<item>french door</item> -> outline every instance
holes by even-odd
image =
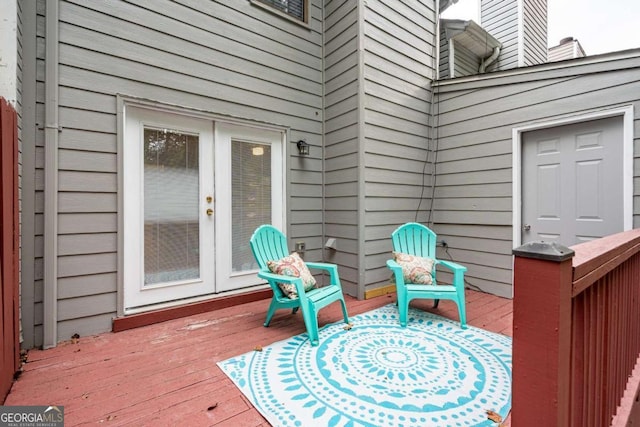
[[[248,243],[252,231],[263,222],[282,227],[283,221],[283,132],[229,124],[144,108],[128,107],[126,112],[123,156],[124,176],[124,290],[125,312],[138,311],[164,304],[176,304],[226,291],[236,290],[258,284],[257,271]]]

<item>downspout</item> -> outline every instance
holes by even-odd
[[[59,58],[59,2],[49,0],[46,4],[45,77],[45,119],[44,134],[45,156],[44,227],[44,281],[43,308],[44,312],[43,323],[43,349],[55,347],[57,343],[57,239],[58,204],[57,200],[58,190],[58,153],[59,113],[58,106],[59,76],[58,72]]]
[[[454,78],[455,76],[455,50],[454,39],[450,37],[449,42],[449,78]]]
[[[327,263],[326,249],[325,251],[324,247],[327,240],[326,221],[326,138],[326,73],[325,69],[326,65],[326,28],[325,1],[322,1],[321,9],[322,11],[322,32],[321,39],[322,47],[321,51],[322,59],[322,69],[321,73],[322,85],[321,117],[322,141],[322,148],[321,152],[322,158],[321,165],[322,171],[321,175],[322,187],[322,200],[321,204],[322,208],[322,238],[321,242],[322,246],[322,261]]]
[[[501,46],[496,46],[498,47],[495,47],[492,54],[481,62],[479,68],[479,73],[485,73],[486,69],[497,59],[499,55],[501,50]]]
[[[366,224],[367,218],[365,210],[366,199],[365,194],[366,190],[365,149],[366,140],[365,135],[366,127],[364,122],[365,118],[365,92],[364,87],[365,73],[364,69],[365,53],[365,12],[366,2],[362,0],[357,2],[358,48],[357,52],[358,58],[358,95],[357,119],[358,135],[358,184],[357,211],[358,223],[357,227],[358,245],[358,267],[357,300],[365,300],[366,291],[366,273],[365,269],[366,259],[365,240],[366,242]]]

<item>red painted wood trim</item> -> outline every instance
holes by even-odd
[[[634,229],[576,245],[570,248],[575,251],[575,255],[573,259],[574,275],[574,281],[577,281],[608,261],[626,252],[633,247],[640,245],[640,229]]]
[[[513,355],[513,387],[512,426],[569,426],[570,412],[570,360],[569,355],[571,351],[571,300],[572,262],[571,258],[558,262],[516,256],[514,268]]]
[[[266,289],[217,298],[200,302],[159,310],[136,314],[123,317],[115,318],[112,325],[112,331],[117,332],[157,323],[178,318],[221,309],[272,297],[273,293],[271,289]]]
[[[1,351],[0,358],[0,396],[3,400],[12,383],[14,374],[19,368],[19,280],[19,266],[18,262],[19,244],[18,189],[18,160],[17,115],[15,109],[2,98],[0,98],[0,175],[2,179],[0,185],[0,334]]]
[[[12,155],[13,175],[13,226],[12,230],[13,236],[13,310],[14,317],[13,319],[14,345],[14,372],[18,371],[20,367],[20,320],[19,316],[20,308],[20,290],[20,283],[19,279],[20,275],[19,257],[20,249],[20,230],[19,207],[19,171],[18,164],[19,160],[18,131],[18,115],[16,110],[10,107],[13,124],[12,128],[13,132],[13,141],[12,145],[13,151]]]

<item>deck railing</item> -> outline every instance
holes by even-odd
[[[568,248],[554,244],[539,242],[530,243],[514,250],[515,260],[514,271],[513,370],[513,397],[512,424],[519,427],[531,425],[560,426],[620,426],[640,422],[640,411],[637,399],[640,383],[640,228],[584,243]]]

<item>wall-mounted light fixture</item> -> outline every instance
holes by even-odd
[[[307,144],[305,140],[299,140],[297,143],[297,147],[300,155],[306,156],[309,155],[310,151],[310,147],[308,143]]]

